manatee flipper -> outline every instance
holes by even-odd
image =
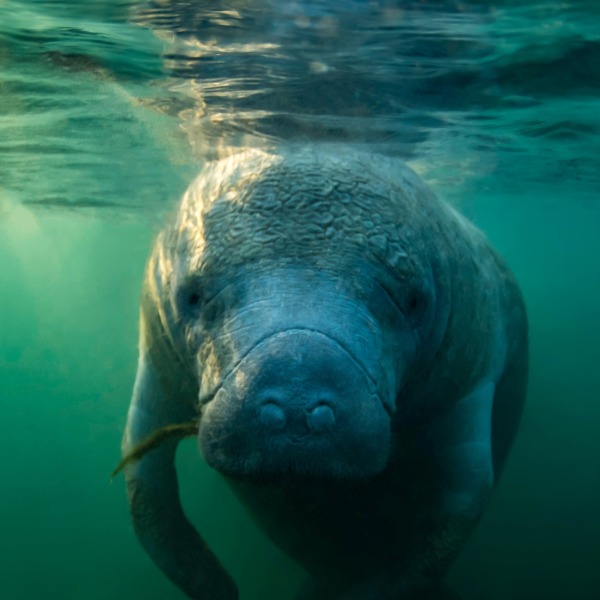
[[[431,428],[428,437],[441,488],[437,513],[432,524],[432,530],[427,536],[427,549],[420,559],[426,572],[443,575],[451,564],[483,513],[491,494],[494,483],[494,474],[492,452],[492,416],[496,386],[490,380],[482,382],[455,404],[449,412],[441,416]]]
[[[127,489],[134,528],[140,541],[150,556],[169,578],[191,598],[200,599],[228,600],[237,598],[237,590],[234,583],[184,514],[179,497],[177,476],[174,463],[177,441],[168,441],[149,452],[125,469]],[[165,391],[165,384],[158,375],[149,356],[143,352],[140,360],[123,443],[123,453],[127,454],[134,446],[165,425],[192,420],[195,416],[192,406],[178,402]]]
[[[480,384],[470,393],[459,400],[449,412],[441,417],[431,430],[430,438],[433,448],[434,458],[443,486],[440,510],[442,515],[457,515],[464,519],[478,518],[489,497],[494,481],[494,475],[492,455],[492,412],[494,400],[495,386],[490,380]]]

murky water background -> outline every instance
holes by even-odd
[[[521,283],[530,311],[532,364],[529,400],[511,459],[487,514],[451,574],[450,583],[467,600],[595,600],[600,597],[600,238],[600,4],[594,1],[536,2],[331,1],[99,2],[1,0],[0,5],[0,399],[0,595],[7,599],[182,598],[146,557],[131,531],[122,479],[108,482],[116,461],[136,364],[138,292],[147,251],[162,219],[205,160],[246,144],[272,147],[287,140],[323,140],[357,144],[405,158],[444,197],[470,215],[506,257]],[[184,442],[178,457],[184,506],[240,585],[243,600],[291,598],[302,573],[265,541],[215,475],[199,460],[194,442]]]

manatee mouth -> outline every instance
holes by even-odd
[[[201,452],[210,465],[223,473],[234,477],[267,479],[272,476],[363,478],[380,472],[387,462],[390,442],[390,412],[378,394],[375,383],[361,363],[338,341],[316,330],[297,328],[278,332],[265,337],[243,356],[229,372],[217,390],[204,400],[199,435]]]

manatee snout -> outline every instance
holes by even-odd
[[[347,478],[367,477],[381,471],[387,462],[390,440],[390,418],[373,382],[358,360],[336,340],[320,332],[303,329],[292,329],[271,335],[253,347],[225,379],[215,397],[204,407],[199,436],[201,451],[210,465],[225,473],[244,478],[266,478],[289,474],[304,476]]]

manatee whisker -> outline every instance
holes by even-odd
[[[218,437],[214,437],[210,439],[209,444],[211,447],[219,443],[228,439],[233,436],[232,432],[226,432]]]

